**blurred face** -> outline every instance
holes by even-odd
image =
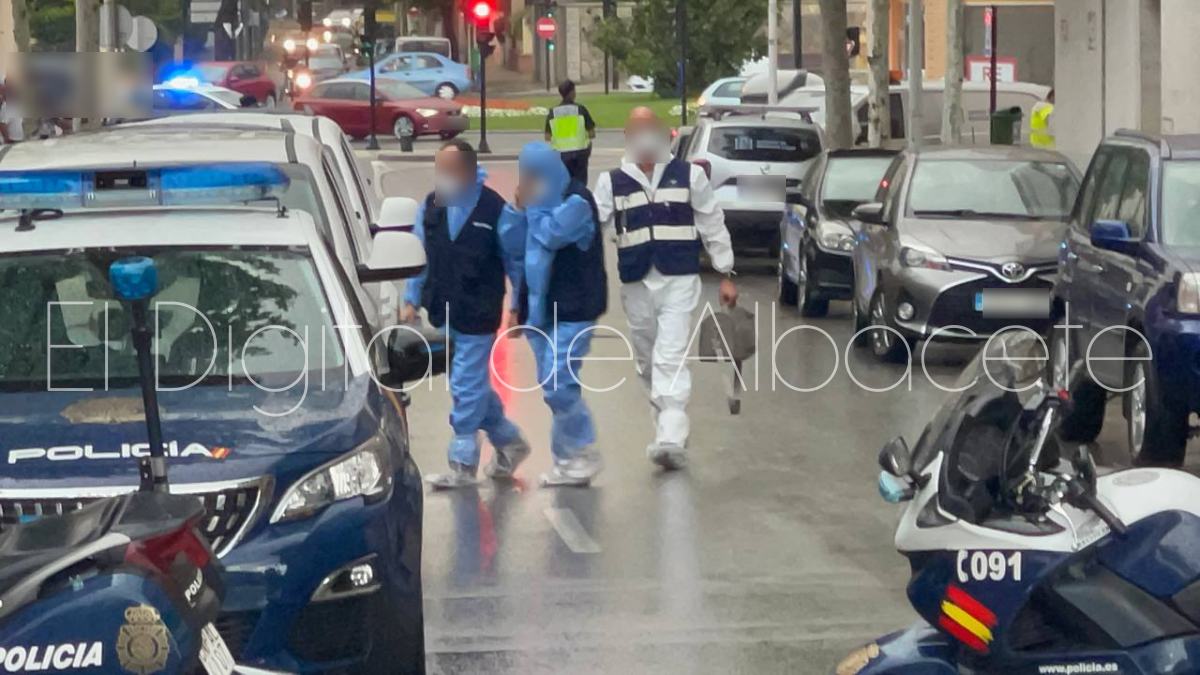
[[[458,148],[451,147],[440,150],[435,157],[435,193],[438,200],[444,204],[454,202],[464,194],[474,182],[475,178],[462,152]]]
[[[670,140],[669,134],[660,119],[650,111],[642,109],[634,111],[627,123],[625,130],[625,142],[627,154],[630,158],[639,163],[656,163],[663,160],[669,150]]]

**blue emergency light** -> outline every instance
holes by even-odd
[[[270,199],[279,200],[286,192],[291,180],[276,165],[265,163],[222,163],[214,164],[152,168],[87,170],[83,171],[0,171],[0,209],[24,210],[111,207],[168,206],[237,204]]]

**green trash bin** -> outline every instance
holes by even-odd
[[[992,114],[990,122],[990,142],[995,145],[1015,145],[1020,143],[1021,137],[1021,126],[1023,115],[1021,108],[1016,106],[1006,109],[998,109]]]

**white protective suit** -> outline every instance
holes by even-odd
[[[686,448],[690,427],[686,409],[691,394],[691,379],[686,358],[690,334],[693,328],[692,316],[701,295],[700,275],[667,276],[652,268],[643,280],[622,284],[621,297],[630,326],[631,338],[639,375],[650,396],[655,426],[655,445]],[[716,271],[725,275],[734,269],[734,256],[722,209],[718,203],[709,179],[702,168],[692,165],[690,173],[690,204],[694,212],[695,226]],[[615,239],[613,190],[611,176],[606,172],[599,177],[594,192],[602,227]],[[652,176],[647,177],[639,167],[625,159],[620,170],[638,182],[652,200],[666,165],[665,159],[656,164]]]

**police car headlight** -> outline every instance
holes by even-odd
[[[415,111],[423,117],[428,118],[436,116],[439,110],[427,108],[419,108]]]
[[[353,451],[314,471],[295,483],[284,495],[271,519],[272,523],[281,522],[309,517],[325,507],[336,502],[363,496],[369,500],[385,495],[392,482],[392,472],[388,440],[381,432],[361,445]]]
[[[855,243],[853,232],[839,223],[824,221],[819,224],[817,230],[817,242],[822,249],[832,252],[839,252],[843,253],[853,251]]]

